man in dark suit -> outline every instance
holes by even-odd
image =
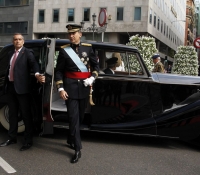
[[[103,72],[106,74],[115,74],[114,70],[115,70],[117,66],[116,66],[118,59],[119,58],[114,57],[110,58],[107,60],[106,59],[107,67]]]
[[[25,127],[24,138],[24,143],[20,150],[23,151],[29,149],[32,145],[32,119],[30,99],[30,89],[31,91],[30,82],[30,74],[31,68],[35,73],[35,75],[38,81],[42,83],[45,81],[45,77],[39,74],[39,67],[34,57],[33,52],[23,46],[24,42],[24,37],[19,33],[13,34],[13,40],[14,50],[8,53],[8,58],[10,61],[7,70],[6,78],[5,82],[6,92],[8,96],[9,116],[9,125],[10,123],[8,134],[8,140],[0,144],[1,147],[7,146],[11,144],[17,143],[18,118],[19,111],[21,112],[22,118],[24,122]]]
[[[171,73],[172,68],[170,64],[167,69],[167,73]]]
[[[65,100],[69,119],[69,133],[67,143],[76,151],[71,160],[71,163],[76,163],[81,156],[81,150],[82,148],[80,134],[80,124],[83,119],[86,105],[87,106],[90,89],[95,79],[98,75],[99,67],[96,56],[93,51],[91,44],[81,43],[80,40],[82,35],[81,30],[81,26],[74,24],[70,24],[65,27],[68,29],[68,36],[71,43],[61,47],[63,48],[60,51],[58,56],[55,74],[55,79],[58,90],[61,98]]]

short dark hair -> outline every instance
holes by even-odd
[[[23,40],[24,40],[24,38],[22,34],[20,33],[14,33],[13,38],[14,41],[14,36],[17,35],[21,35]]]

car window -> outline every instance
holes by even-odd
[[[109,67],[106,62],[109,59],[113,57],[117,57],[118,59],[117,67],[116,68],[113,75],[144,75],[143,70],[139,61],[139,56],[137,53],[129,52],[119,52],[112,50],[96,49],[95,52],[97,56],[97,58],[99,62],[100,72],[98,73],[103,74],[105,74],[105,69]]]
[[[144,75],[143,68],[142,68],[140,63],[139,60],[139,55],[136,53],[127,53],[128,62],[129,62],[130,75]]]
[[[45,47],[32,47],[28,46],[27,48],[31,49],[32,50],[33,50],[35,58],[39,65],[40,71],[41,73],[45,71],[45,65],[46,59],[45,55],[46,49]]]
[[[54,57],[54,69],[56,67],[58,55],[59,55],[59,50],[55,50]]]

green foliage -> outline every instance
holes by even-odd
[[[194,76],[198,76],[198,61],[197,52],[196,52],[194,47],[192,46],[179,46],[177,52],[174,57],[174,63],[172,69],[172,73],[177,74],[190,75]]]
[[[153,69],[154,65],[152,59],[151,60],[152,55],[153,55],[159,51],[156,48],[156,46],[155,39],[152,37],[141,36],[141,38],[138,34],[133,36],[132,35],[129,39],[129,42],[125,45],[133,46],[137,48],[138,48],[139,51],[149,71],[151,71]],[[138,70],[140,66],[139,67],[138,62],[132,61],[131,68],[133,70]],[[133,61],[136,58],[132,58]]]

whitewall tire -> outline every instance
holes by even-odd
[[[7,105],[5,106],[4,107],[0,109],[0,121],[3,127],[8,130],[9,128],[9,109]],[[18,122],[18,133],[23,132],[24,132],[25,128],[23,120],[22,120]]]

